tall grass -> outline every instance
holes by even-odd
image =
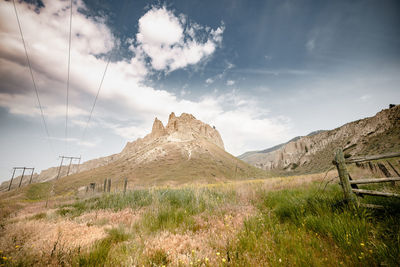
[[[237,265],[246,265],[257,262],[263,262],[267,264],[278,264],[283,262],[288,265],[334,266],[340,263],[348,265],[383,265],[398,266],[400,262],[400,247],[399,214],[392,213],[349,208],[342,203],[342,192],[338,186],[331,186],[322,194],[318,194],[315,187],[293,190],[284,190],[273,192],[259,191],[255,204],[260,209],[260,214],[246,221],[244,228],[238,235],[238,242],[230,248],[236,256],[232,262]]]
[[[88,211],[101,210],[119,211],[128,208],[139,211],[140,216],[132,225],[109,229],[107,237],[98,241],[87,251],[77,251],[71,252],[69,264],[83,266],[102,266],[135,265],[156,266],[180,264],[185,265],[190,262],[177,263],[177,255],[172,255],[165,248],[147,247],[150,240],[167,231],[173,234],[194,236],[198,233],[202,235],[208,231],[202,231],[198,218],[209,218],[208,227],[212,227],[214,218],[225,218],[223,209],[224,205],[239,207],[236,211],[240,212],[241,205],[254,205],[255,213],[234,229],[216,227],[215,236],[205,237],[203,244],[212,254],[203,255],[194,261],[190,251],[186,252],[191,261],[198,266],[339,266],[400,266],[400,200],[373,198],[365,198],[369,203],[384,204],[390,208],[380,211],[348,207],[343,201],[343,193],[339,185],[330,185],[322,192],[317,184],[302,185],[301,188],[273,190],[261,181],[235,187],[222,185],[209,187],[164,188],[136,190],[125,194],[106,194],[59,207],[58,215],[72,219]],[[224,231],[230,231],[225,233],[223,242],[215,242]],[[42,213],[34,219],[47,219]],[[69,258],[63,255],[62,259]]]

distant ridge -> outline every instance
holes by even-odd
[[[279,144],[275,146],[263,150],[257,151],[252,151],[246,152],[239,156],[238,157],[239,159],[243,159],[250,155],[260,153],[268,153],[277,150],[290,142],[299,140],[299,139],[304,136],[297,136],[284,143]],[[312,132],[305,136],[312,136],[316,134],[318,134],[325,131],[326,130],[318,130]]]
[[[295,173],[302,173],[322,171],[331,166],[331,162],[334,149],[342,146],[348,156],[366,155],[400,151],[400,105],[391,105],[390,109],[385,109],[377,113],[375,116],[348,123],[335,129],[326,131],[324,130],[315,131],[303,137],[296,137],[287,142],[264,150],[247,152],[238,157],[246,162],[262,169],[282,173],[290,172]]]

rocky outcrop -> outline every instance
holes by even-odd
[[[152,127],[151,138],[157,138],[166,134],[166,130],[164,126],[161,121],[156,118],[155,119]]]
[[[400,105],[388,109],[382,110],[373,117],[367,118],[346,124],[333,130],[320,132],[315,134],[298,138],[272,150],[267,150],[257,152],[246,153],[239,157],[246,162],[263,169],[268,170],[278,169],[285,170],[293,170],[297,168],[319,164],[321,166],[327,166],[333,158],[333,151],[335,147],[343,147],[348,156],[363,155],[374,153],[392,152],[400,149],[399,141],[400,133]]]
[[[151,133],[142,138],[138,138],[136,141],[128,142],[124,148],[120,153],[109,156],[91,160],[78,165],[73,163],[71,166],[62,166],[60,173],[60,177],[66,176],[69,167],[69,174],[71,175],[87,171],[108,165],[118,161],[127,161],[131,165],[147,164],[165,157],[172,154],[180,155],[184,158],[189,159],[206,153],[210,150],[209,146],[216,146],[220,149],[224,150],[224,145],[221,137],[218,131],[213,127],[196,119],[193,115],[185,113],[178,117],[172,112],[169,116],[168,122],[166,126],[157,118],[154,120]],[[33,182],[41,182],[53,180],[58,176],[59,167],[53,167],[42,171],[40,174],[33,175]],[[8,188],[9,181],[1,183],[0,190],[4,190]],[[28,183],[30,179],[24,179],[22,184],[24,185]],[[18,185],[18,182],[13,182],[13,187]],[[20,177],[15,177],[15,180],[19,181]]]
[[[128,142],[127,144],[121,153],[121,155],[132,155],[140,151],[147,146],[156,141],[158,144],[165,143],[185,143],[201,139],[205,140],[214,144],[224,150],[224,145],[221,137],[218,131],[209,125],[198,120],[192,114],[183,113],[177,118],[173,112],[169,116],[168,124],[164,127],[161,121],[156,118],[153,124],[152,131],[150,134],[141,139],[139,139],[133,142]]]

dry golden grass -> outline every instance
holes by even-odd
[[[139,199],[135,200],[134,195],[110,194],[89,194],[76,199],[70,195],[60,198],[51,198],[50,204],[46,209],[45,200],[29,201],[22,197],[18,201],[21,205],[2,221],[3,227],[0,231],[0,249],[4,255],[23,265],[77,265],[79,262],[86,265],[124,266],[160,266],[164,265],[177,266],[227,266],[228,262],[233,266],[251,265],[255,266],[300,265],[335,266],[340,261],[347,265],[351,265],[352,257],[348,257],[346,248],[328,231],[335,230],[342,221],[355,226],[367,223],[363,220],[353,222],[344,220],[353,220],[350,211],[338,216],[331,214],[327,222],[319,221],[319,215],[306,215],[309,196],[314,197],[314,189],[321,193],[327,182],[337,183],[336,170],[325,173],[308,175],[262,179],[244,180],[206,184],[151,187],[136,193]],[[368,238],[361,235],[348,248],[350,252],[361,258],[357,263],[364,264],[373,256],[364,255],[370,251],[370,244],[360,248],[360,242],[367,242]],[[280,219],[293,213],[304,218],[294,224],[288,219]],[[142,204],[123,201],[129,198],[133,201],[142,201],[147,198]],[[273,207],[283,202],[281,210],[276,211]],[[382,241],[372,239],[377,248]],[[310,206],[319,214],[322,208]],[[23,261],[29,257],[37,259],[37,261]],[[294,196],[299,202],[291,202]],[[375,233],[379,230],[366,228]],[[387,252],[378,252],[383,256]]]
[[[119,211],[103,210],[90,211],[74,218],[68,218],[57,216],[57,206],[74,202],[71,197],[57,198],[50,199],[48,207],[45,206],[45,200],[32,202],[26,201],[22,192],[14,195],[13,200],[19,200],[20,205],[8,219],[3,221],[4,227],[1,231],[0,246],[5,253],[11,255],[22,255],[23,249],[27,254],[40,255],[44,257],[49,257],[57,251],[73,251],[79,248],[83,251],[106,236],[107,229],[123,226],[129,229],[140,220],[143,213],[146,209],[135,210],[128,208]],[[210,265],[215,258],[218,247],[225,246],[230,238],[241,228],[244,220],[255,213],[254,207],[250,203],[254,197],[255,189],[276,190],[295,187],[321,180],[321,175],[313,175],[309,176],[303,176],[263,179],[231,182],[227,183],[188,185],[175,188],[191,188],[198,191],[204,188],[220,189],[224,191],[233,190],[237,191],[238,200],[236,205],[230,204],[219,208],[211,213],[201,213],[194,216],[198,231],[175,232],[163,231],[151,235],[142,242],[144,254],[149,255],[153,253],[155,248],[160,249],[170,254],[171,262],[175,265],[182,263],[188,264],[195,259],[209,259]],[[150,190],[158,190],[164,187],[154,187]],[[147,209],[155,208],[150,205]]]

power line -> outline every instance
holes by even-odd
[[[72,7],[73,1],[71,0],[70,3],[70,15],[69,34],[69,41],[68,60],[68,66],[67,83],[66,102],[66,115],[65,120],[66,118],[65,125],[65,141],[66,149],[67,151],[68,141],[68,119],[69,93],[70,72],[70,59],[71,47],[71,43],[72,23]]]
[[[97,102],[98,97],[101,90],[104,79],[110,62],[111,60],[112,53],[111,51],[104,71],[102,77],[95,99],[92,106],[88,120],[84,129],[84,130],[81,141],[82,140],[83,141],[85,137],[87,129],[88,126],[91,120],[94,109]]]
[[[39,95],[33,73],[29,57],[28,55],[24,37],[23,34],[17,10],[15,3],[15,0],[13,0],[13,5],[20,33],[23,45],[25,52],[27,62],[29,67],[31,79],[32,79],[33,85],[37,100],[41,113],[42,120],[46,134],[47,134],[48,140],[52,151],[55,155],[55,152],[53,146],[51,142],[50,136],[46,121],[44,115],[43,109],[40,100]]]
[[[84,140],[86,135],[87,129],[92,118],[93,112],[98,99],[99,94],[102,88],[102,85],[112,57],[113,53],[113,51],[111,51],[108,58],[107,63],[104,70],[96,95],[90,112],[89,117],[86,124],[81,140],[82,141]],[[123,2],[125,3],[121,7],[120,13],[125,10],[126,11],[127,10],[126,7],[127,1]],[[123,17],[125,18],[126,16],[126,12]],[[119,18],[121,19],[121,15]]]

